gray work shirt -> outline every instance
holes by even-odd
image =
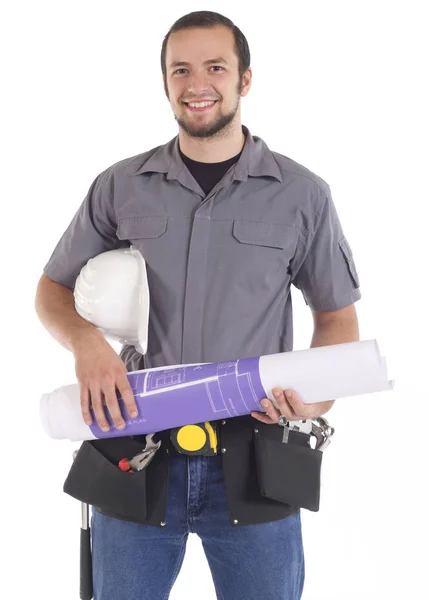
[[[293,350],[291,283],[300,289],[307,304],[314,310],[336,310],[352,304],[361,297],[358,278],[352,254],[341,227],[327,183],[304,167],[283,155],[270,151],[266,144],[243,126],[246,142],[238,159],[206,196],[180,157],[178,136],[166,144],[114,164],[96,177],[87,195],[43,270],[52,280],[72,288],[81,269],[89,259],[102,252],[132,244],[140,250],[146,261],[150,296],[148,351],[144,358],[130,346],[124,346],[121,356],[129,370],[174,364],[231,360]],[[294,444],[282,444],[282,427],[258,423],[249,415],[218,421],[230,524],[238,526],[277,520],[288,516],[312,499],[312,510],[317,510],[321,455],[315,451],[301,448],[298,454]],[[157,453],[145,471],[146,483],[141,493],[141,513],[137,522],[163,527],[166,519],[170,459],[167,448],[163,453]],[[285,454],[280,466],[284,476],[274,472],[275,488],[281,483],[283,488],[281,499],[261,487],[260,475],[266,470],[268,480],[273,479],[272,469]],[[117,510],[107,509],[107,515],[134,520],[118,505]],[[290,441],[307,444],[307,435],[291,430]],[[106,443],[117,449],[121,442],[117,439],[97,442],[107,452]],[[255,434],[265,440],[258,451]],[[302,479],[303,471],[309,475],[303,488]],[[77,478],[86,482],[84,473]],[[102,483],[108,487],[107,475]],[[98,502],[98,510],[106,511]]]
[[[181,159],[178,135],[166,144],[112,165],[96,177],[75,216],[56,247],[43,271],[53,280],[72,289],[81,269],[89,259],[102,252],[132,244],[142,253],[146,262],[150,296],[148,350],[144,358],[131,346],[124,346],[121,356],[129,370],[177,364],[231,360],[293,350],[293,326],[290,287],[293,283],[303,294],[306,303],[315,311],[338,310],[360,299],[359,281],[351,249],[344,235],[327,183],[302,165],[268,148],[261,138],[254,136],[243,126],[246,141],[238,160],[206,196]]]

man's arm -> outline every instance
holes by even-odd
[[[36,293],[35,302],[35,306],[36,312],[41,322],[54,339],[67,349],[73,353],[78,350],[83,340],[104,343],[106,343],[104,337],[96,327],[84,319],[76,312],[73,291],[69,288],[52,280],[44,272],[39,281]]]
[[[353,304],[342,309],[333,311],[312,311],[314,326],[311,348],[350,342],[359,341],[359,328],[355,305]]]
[[[353,304],[342,309],[333,311],[312,311],[314,323],[314,327],[311,348],[350,342],[359,341],[359,327],[355,307]],[[307,405],[302,402],[293,390],[279,390],[273,390],[278,405],[281,410],[276,409],[273,403],[267,399],[262,401],[262,405],[266,408],[267,414],[256,412],[251,413],[253,417],[262,422],[269,424],[276,424],[282,414],[290,421],[310,419],[323,415],[331,409],[336,400],[331,400]]]
[[[127,377],[126,366],[98,329],[79,315],[76,311],[73,292],[70,288],[56,282],[43,273],[38,284],[35,300],[35,308],[40,321],[51,335],[64,347],[72,352],[75,358],[76,375],[79,383],[82,415],[87,425],[93,424],[90,409],[91,402],[99,425],[105,432],[110,429],[104,410],[104,399],[117,429],[123,429],[125,425],[117,400],[116,389],[122,394],[129,415],[133,417],[138,414],[133,393]]]

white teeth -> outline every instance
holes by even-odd
[[[192,103],[188,103],[189,106],[196,108],[200,108],[212,105],[214,104],[214,101],[210,102]]]

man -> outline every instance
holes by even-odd
[[[136,406],[126,375],[127,371],[165,365],[229,360],[291,350],[293,346],[290,284],[300,288],[313,313],[314,329],[311,347],[354,341],[360,339],[354,302],[361,297],[357,272],[326,182],[302,166],[270,149],[241,124],[241,100],[251,88],[250,55],[246,39],[233,23],[217,13],[202,11],[186,15],[174,24],[163,42],[161,61],[165,91],[179,127],[179,135],[167,144],[113,165],[95,179],[84,201],[46,266],[37,290],[36,307],[40,319],[58,342],[73,352],[81,391],[82,413],[87,424],[91,424],[90,402],[99,425],[108,431],[103,398],[117,428],[125,427],[117,402],[117,390],[123,396],[130,416],[135,416]],[[269,401],[265,412],[220,422],[221,449],[215,456],[157,453],[147,468],[147,515],[138,522],[123,514],[93,509],[92,529],[95,600],[159,600],[167,598],[182,564],[187,536],[192,531],[200,535],[219,599],[297,600],[301,597],[304,580],[304,563],[299,506],[263,497],[258,487],[252,437],[255,431],[276,440],[277,450],[283,433],[278,421],[281,415],[294,422],[326,414],[335,400],[306,406],[299,400],[299,390],[276,390],[279,410]],[[143,359],[132,346],[124,346],[119,358],[95,327],[76,315],[72,291],[77,275],[88,259],[104,251],[132,244],[140,250],[146,261],[151,299],[148,350]]]

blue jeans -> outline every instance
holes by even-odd
[[[211,572],[218,600],[300,600],[302,593],[305,574],[300,511],[282,520],[252,525],[233,527],[228,517],[221,455],[212,457],[176,455],[171,458],[166,525],[161,528],[112,518],[92,510],[92,537],[94,600],[167,600],[182,565],[189,533],[195,533],[200,537]]]

